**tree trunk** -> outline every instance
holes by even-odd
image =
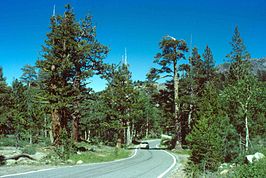
[[[122,146],[124,134],[124,129],[119,129],[118,133],[118,137],[116,146],[117,148],[121,148]]]
[[[178,99],[179,101],[178,92],[179,86],[178,71],[177,61],[175,59],[174,64],[174,107],[175,105],[174,110],[174,114],[175,114],[174,116],[177,121],[178,119],[179,105],[178,101],[179,103]]]
[[[47,117],[46,114],[44,120],[45,124],[44,133],[44,137],[47,138]]]
[[[80,120],[79,116],[74,114],[73,117],[73,126],[72,124],[73,132],[73,138],[75,142],[78,142],[80,136],[79,133],[79,126]]]
[[[89,141],[91,136],[91,130],[88,129],[87,136],[87,141]]]
[[[58,109],[54,109],[52,112],[51,117],[52,115],[52,125],[53,141],[54,145],[59,145],[61,141],[60,138],[61,128],[60,119],[60,115],[58,111]]]
[[[131,137],[131,132],[130,127],[131,129],[130,124],[130,123],[128,120],[127,125],[127,129],[126,134],[127,136],[126,141],[127,146],[128,145],[132,142]]]
[[[173,77],[174,83],[174,116],[176,127],[176,136],[174,140],[180,140],[180,130],[181,128],[179,119],[178,115],[179,111],[179,98],[178,93],[179,87],[178,70],[177,60],[175,58],[174,63],[174,79]],[[175,147],[175,145],[172,146]]]
[[[188,127],[190,132],[191,128],[191,124],[192,118],[191,120],[192,116],[192,110],[193,106],[191,103],[189,106],[188,120]]]
[[[146,125],[146,135],[145,133],[146,137],[147,138],[148,138],[149,132],[149,120],[147,116]]]
[[[73,83],[73,87],[75,92],[75,97],[73,105],[74,109],[74,113],[72,114],[73,124],[72,122],[73,137],[75,142],[78,142],[80,138],[79,131],[80,120],[81,116],[79,108],[80,108],[80,101],[81,97],[80,88],[81,83],[80,79],[81,73],[80,68],[77,68],[76,75],[75,73],[75,78]]]
[[[88,135],[86,129],[84,132],[84,140],[87,140],[88,136],[87,138]]]
[[[32,133],[30,131],[29,138],[29,144],[32,144]]]
[[[54,138],[53,135],[52,130],[49,130],[49,136],[51,144],[55,143],[54,142]]]
[[[248,151],[249,143],[249,135],[248,122],[247,114],[245,114],[245,128],[246,132],[245,145],[245,150]]]

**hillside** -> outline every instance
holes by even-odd
[[[254,58],[250,60],[251,64],[251,69],[252,73],[257,75],[259,71],[266,72],[266,57],[262,58]],[[217,66],[218,72],[223,73],[224,73],[229,69],[230,63],[225,63],[221,64]]]

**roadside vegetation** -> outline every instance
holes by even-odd
[[[69,159],[75,161],[73,162],[77,162],[80,160],[84,162],[85,163],[94,163],[103,162],[112,161],[129,157],[132,153],[130,150],[128,150],[116,148],[106,146],[102,146],[96,150],[98,150],[100,151],[86,152],[78,154],[72,154]]]
[[[126,55],[120,64],[110,64],[107,60],[109,48],[97,40],[96,28],[90,15],[78,21],[71,6],[66,4],[65,11],[62,15],[54,14],[50,20],[50,28],[42,47],[41,56],[37,56],[36,65],[26,65],[22,68],[23,74],[19,79],[15,79],[10,87],[6,82],[3,69],[0,68],[0,144],[1,149],[15,148],[15,154],[26,154],[34,157],[38,153],[43,153],[42,157],[37,159],[45,164],[76,164],[108,161],[128,157],[132,152],[126,149],[131,143],[137,143],[146,138],[162,138],[161,145],[177,154],[189,155],[185,170],[188,177],[206,177],[211,176],[220,177],[261,177],[265,172],[265,157],[250,163],[246,162],[246,155],[258,153],[266,155],[265,151],[266,141],[266,69],[260,69],[255,72],[252,68],[253,60],[244,43],[237,25],[230,44],[232,48],[225,56],[229,62],[225,65],[215,66],[215,57],[207,44],[201,55],[198,48],[193,46],[189,48],[186,42],[170,36],[164,36],[159,43],[158,50],[153,62],[155,67],[150,69],[145,81],[133,81]],[[107,87],[102,91],[96,92],[90,87],[98,83],[89,83],[90,79],[97,75],[107,82]],[[0,150],[1,165],[5,165],[7,155]]]

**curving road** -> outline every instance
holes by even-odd
[[[174,166],[176,162],[175,157],[163,150],[157,149],[156,146],[160,140],[151,140],[153,141],[148,141],[150,145],[150,150],[143,150],[137,149],[132,157],[126,159],[104,163],[88,164],[72,166],[35,171],[24,173],[2,176],[3,177],[7,177],[38,178],[159,178],[166,177]]]

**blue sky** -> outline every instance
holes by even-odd
[[[215,1],[211,0],[188,0],[184,1],[174,0],[37,0],[6,0],[1,2],[0,11],[1,15],[0,22],[0,65],[4,70],[4,74],[9,85],[14,78],[18,78],[21,74],[21,69],[24,65],[29,64],[34,65],[36,60],[41,57],[40,53],[49,28],[49,19],[52,14],[54,4],[56,5],[57,13],[61,15],[64,11],[64,5],[68,3],[73,5],[78,20],[90,12],[97,27],[98,40],[112,49],[105,61],[109,63],[119,63],[126,47],[128,52],[128,59],[134,80],[144,80],[146,74],[150,68],[154,66],[152,62],[155,55],[159,50],[158,44],[162,37],[168,34],[178,39],[183,39],[189,42],[192,33],[193,39],[193,45],[199,48],[200,53],[202,53],[207,43],[212,50],[217,64],[223,63],[226,59],[225,57],[230,51],[230,42],[235,25],[238,25],[242,37],[252,57],[257,58],[266,56],[266,0],[219,0]],[[95,90],[100,90],[105,87],[104,82],[96,78],[91,85]]]

